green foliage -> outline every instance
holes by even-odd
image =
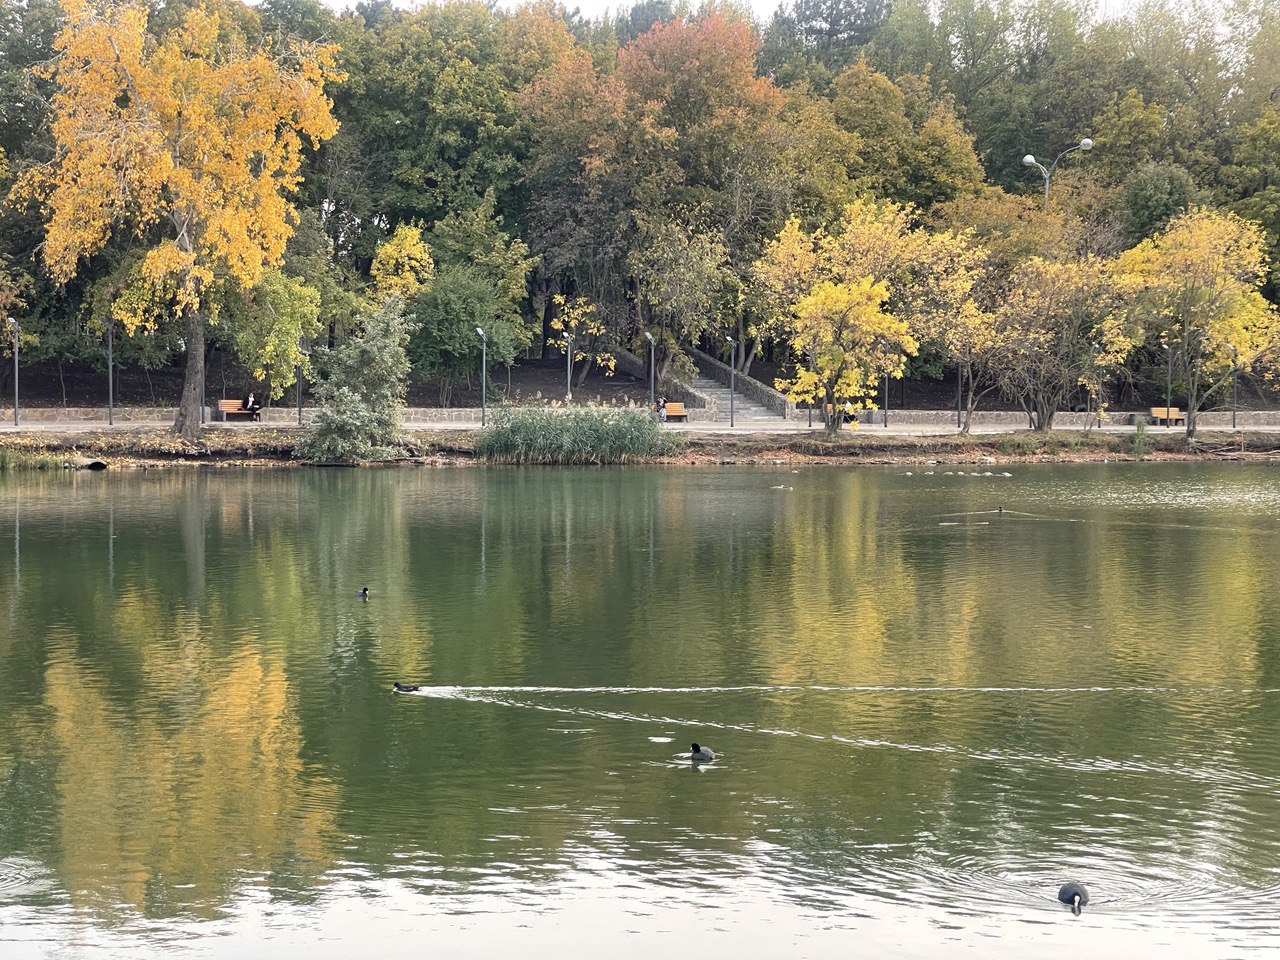
[[[544,408],[506,408],[499,411],[492,426],[477,444],[477,454],[488,461],[501,463],[561,465],[634,463],[669,455],[678,449],[679,441],[670,434],[664,434],[655,418],[646,411],[593,409],[560,411]]]
[[[361,331],[320,360],[328,374],[314,390],[322,404],[310,428],[295,450],[298,456],[312,461],[349,463],[393,458],[402,451],[400,428],[409,368],[406,350],[414,326],[399,299],[391,298],[364,319]]]

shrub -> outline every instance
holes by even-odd
[[[493,427],[484,434],[476,446],[479,456],[489,461],[516,464],[626,464],[672,453],[680,445],[676,438],[662,432],[655,418],[645,411],[593,409],[558,411],[543,408],[501,409],[495,418]]]
[[[321,405],[309,430],[294,450],[297,456],[321,462],[354,462],[392,458],[403,453],[400,427],[409,370],[406,348],[414,326],[404,313],[402,302],[394,296],[363,320],[362,332],[343,343],[326,357],[329,376],[315,388]]]

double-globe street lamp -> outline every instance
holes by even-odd
[[[1044,181],[1044,205],[1047,210],[1049,197],[1049,190],[1051,178],[1059,163],[1069,153],[1077,151],[1090,151],[1093,147],[1093,141],[1086,137],[1081,140],[1078,144],[1060,153],[1047,168],[1037,161],[1034,155],[1028,154],[1024,156],[1022,161],[1025,166],[1037,168],[1042,174]]]

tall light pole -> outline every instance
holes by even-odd
[[[8,322],[12,338],[12,345],[14,376],[14,401],[13,418],[15,427],[19,427],[19,340],[21,329],[16,319],[10,318]]]
[[[887,429],[889,425],[889,408],[890,404],[889,389],[889,375],[886,369],[884,379],[883,425]],[[878,342],[881,348],[887,353],[888,345],[886,341],[882,340]]]
[[[486,426],[487,420],[487,337],[484,330],[480,327],[476,327],[476,331],[482,341],[482,423],[481,421],[482,428]]]
[[[1237,426],[1238,391],[1237,393],[1238,381],[1238,352],[1234,345],[1229,344],[1227,345],[1231,352],[1233,357],[1232,376],[1232,425],[1233,431]]]
[[[1088,430],[1092,424],[1092,390],[1087,390],[1086,395],[1086,420],[1085,429]],[[1098,345],[1095,340],[1090,342],[1089,365],[1089,371],[1092,373],[1094,369],[1094,361]],[[1099,419],[1099,427],[1101,423]]]
[[[644,331],[644,337],[648,340],[650,353],[649,364],[649,408],[656,418],[658,414],[656,407],[655,384],[656,361],[655,358],[655,339],[650,332]]]
[[[572,388],[571,384],[573,356],[572,341],[571,335],[568,331],[564,331],[562,335],[566,343],[566,403],[572,400]]]
[[[1171,430],[1171,382],[1172,352],[1169,344],[1166,342],[1162,344],[1167,356],[1167,373],[1166,396],[1166,403],[1165,414],[1166,428]]]
[[[108,319],[106,325],[108,361],[108,426],[113,425],[114,389],[113,356],[114,319]]]
[[[962,425],[962,411],[963,379],[964,373],[963,364],[957,363],[957,430],[961,429]]]
[[[302,358],[308,357],[310,352],[308,349],[300,344],[299,349],[300,360],[295,367],[295,389],[297,401],[297,422],[300,427],[303,423],[302,400]]]
[[[736,366],[735,365],[735,341],[731,338],[726,337],[726,341],[730,348],[730,353],[729,357],[730,361],[730,425],[732,429],[735,425],[735,411],[734,407]]]
[[[1059,163],[1067,154],[1077,151],[1090,151],[1093,147],[1093,141],[1086,137],[1081,140],[1078,144],[1060,153],[1047,168],[1040,164],[1032,154],[1025,155],[1022,162],[1025,166],[1037,168],[1042,174],[1044,181],[1044,205],[1047,210],[1049,197],[1049,188],[1052,175]]]

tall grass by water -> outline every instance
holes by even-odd
[[[498,463],[563,465],[636,463],[668,455],[679,449],[678,439],[664,433],[653,416],[644,411],[593,409],[558,411],[542,408],[500,410],[493,425],[477,443],[477,453],[481,458]]]

